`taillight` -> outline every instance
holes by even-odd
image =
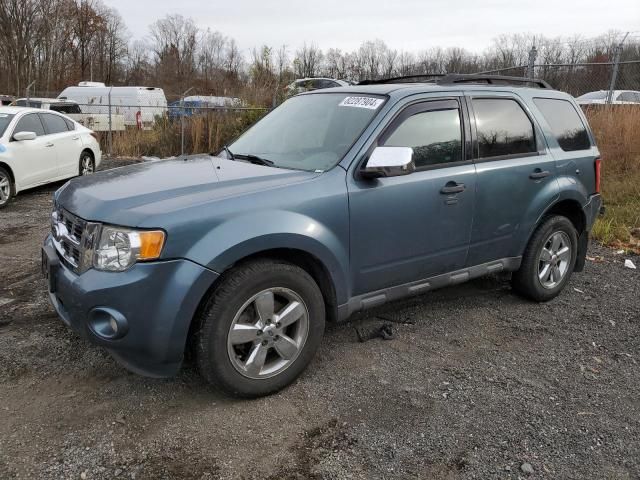
[[[597,158],[594,163],[595,175],[595,193],[600,193],[601,183],[601,159]]]

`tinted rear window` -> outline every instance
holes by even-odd
[[[543,115],[550,127],[561,148],[565,151],[570,151],[585,150],[591,148],[591,142],[585,126],[574,107],[569,101],[558,99],[535,98],[534,102]]]
[[[537,152],[535,137],[532,123],[517,101],[510,99],[484,98],[474,98],[473,103],[476,119],[479,150],[479,157],[484,158],[511,155],[518,155]]]

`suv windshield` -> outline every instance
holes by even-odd
[[[313,171],[324,171],[336,165],[350,148],[375,115],[386,99],[372,95],[318,93],[298,96],[288,100],[257,123],[232,144],[228,148],[240,158],[252,155],[269,160],[277,167]]]
[[[3,135],[7,127],[13,118],[15,116],[12,114],[8,114],[0,113],[0,137]]]

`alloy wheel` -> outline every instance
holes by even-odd
[[[235,369],[244,376],[253,379],[262,379],[276,376],[292,365],[302,350],[307,339],[309,328],[309,312],[304,302],[298,294],[291,289],[277,287],[261,291],[245,302],[236,314],[230,328],[227,338],[227,348],[229,357]]]
[[[83,176],[88,175],[94,172],[94,164],[93,160],[91,156],[87,154],[82,155],[81,164],[81,175]]]
[[[0,172],[0,205],[3,205],[9,201],[11,194],[11,182],[10,178],[8,178],[4,172]]]
[[[542,286],[547,289],[553,289],[564,279],[569,269],[569,265],[571,261],[571,242],[568,234],[562,231],[556,231],[551,234],[545,242],[539,257],[538,268],[538,278]]]

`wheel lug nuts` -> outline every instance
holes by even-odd
[[[281,327],[281,323],[279,322],[277,322],[276,325],[277,328],[280,328]]]
[[[257,332],[257,336],[261,336],[263,333],[263,331],[262,330],[258,330]]]
[[[262,343],[263,346],[267,346],[268,342],[267,340],[264,340]]]

